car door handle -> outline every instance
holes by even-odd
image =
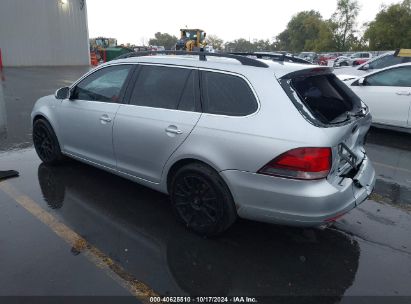
[[[106,114],[105,114],[100,117],[100,121],[103,123],[108,123],[112,121],[112,119]]]
[[[411,92],[403,91],[399,91],[401,92],[396,92],[397,95],[408,96],[410,96],[411,94]]]
[[[179,135],[183,133],[183,131],[182,131],[175,126],[173,125],[168,126],[165,130],[166,132],[167,133],[177,134]]]

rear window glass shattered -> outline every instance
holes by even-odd
[[[309,111],[312,116],[323,124],[336,124],[350,120],[350,113],[354,113],[361,109],[361,100],[343,83],[333,74],[320,74],[322,75],[308,76],[301,75],[281,82],[283,87],[291,99],[297,97],[289,95],[295,93],[299,99]]]

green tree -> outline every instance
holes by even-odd
[[[333,51],[337,51],[337,49],[333,39],[333,33],[331,29],[330,22],[331,21],[325,21],[318,24],[318,35],[316,39],[307,41],[305,48],[308,50],[311,50],[316,52]]]
[[[288,28],[274,38],[274,44],[273,42],[274,48],[275,49],[281,51],[285,51],[290,50],[290,36]]]
[[[267,51],[272,51],[276,49],[275,47],[276,47],[274,43],[272,43],[267,39],[263,39],[257,40],[259,39],[255,39],[251,43],[250,41],[243,38],[239,38],[239,39],[225,43],[225,50],[229,52],[246,52]]]
[[[226,51],[233,52],[252,52],[256,50],[256,49],[253,43],[250,42],[250,41],[243,38],[240,38],[233,41],[229,42],[226,43],[225,46]]]
[[[174,48],[178,39],[178,38],[173,35],[166,33],[157,32],[154,36],[156,37],[149,40],[149,45],[162,46],[164,46],[166,50],[167,49],[171,49]]]
[[[215,35],[207,35],[206,41],[208,45],[210,45],[216,50],[220,50],[224,47],[223,46],[224,41],[222,39]]]
[[[321,14],[316,11],[313,10],[309,11],[303,11],[292,17],[285,30],[276,37],[274,44],[276,49],[287,51],[297,52],[315,50],[320,51],[325,50],[322,48],[329,48],[331,44],[331,36],[327,22],[323,20]]]
[[[364,39],[368,41],[370,49],[377,50],[389,50],[399,48],[411,48],[411,0],[405,0],[401,3],[395,4],[383,8],[376,16],[375,20],[369,23],[364,35]]]
[[[335,44],[335,48],[339,51],[345,51],[350,50],[354,46],[357,39],[355,35],[357,33],[356,28],[356,22],[359,12],[359,5],[357,0],[338,0],[337,4],[337,8],[330,20],[329,25],[333,33],[333,39]]]
[[[253,44],[255,51],[271,51],[273,49],[272,46],[271,42],[267,39],[266,40],[262,39],[259,40],[255,39],[257,40],[253,40]]]

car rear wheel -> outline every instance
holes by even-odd
[[[191,163],[179,169],[174,176],[171,182],[170,189],[171,202],[175,213],[179,220],[189,229],[200,235],[207,236],[214,236],[220,234],[233,224],[237,216],[235,205],[228,187],[216,171],[206,165],[199,163]]]
[[[61,152],[58,140],[50,124],[46,120],[42,119],[39,119],[34,122],[33,129],[33,140],[35,149],[39,157],[44,163],[49,164],[56,164],[63,161],[64,157]]]

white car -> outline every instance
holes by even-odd
[[[209,45],[206,45],[204,49],[205,52],[211,53],[215,53],[215,48],[214,50],[213,46]]]
[[[371,53],[367,52],[358,52],[348,56],[341,56],[337,58],[334,63],[335,67],[339,67],[358,66],[369,60],[373,57]]]
[[[373,117],[373,124],[376,126],[403,131],[411,133],[411,63],[406,63],[388,67],[355,79],[346,81],[346,83],[362,100],[368,106]]]
[[[338,68],[339,67],[348,67],[349,65],[350,57],[346,56],[342,55],[344,56],[338,56],[333,62],[333,66]]]
[[[335,74],[342,80],[346,80],[353,79],[378,70],[391,66],[398,64],[404,63],[411,62],[411,57],[403,57],[394,55],[394,50],[389,52],[385,53],[373,58],[365,63],[355,67],[347,67],[339,68],[337,66],[334,70],[334,74]]]

